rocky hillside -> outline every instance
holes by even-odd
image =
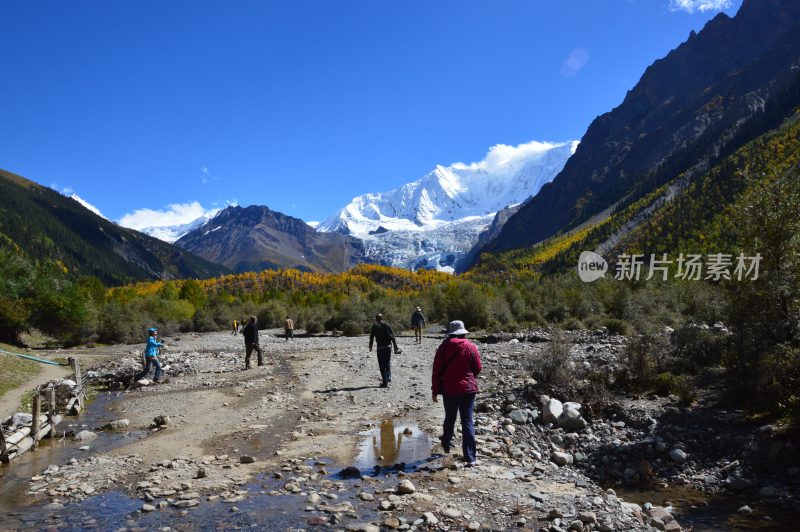
[[[734,19],[722,13],[665,57],[652,64],[618,107],[594,120],[562,172],[505,224],[498,237],[482,247],[480,251],[503,251],[528,246],[575,227],[610,207],[634,202],[685,171],[705,165],[736,138],[743,125],[794,80],[800,60],[800,4],[775,0],[746,0]]]
[[[269,209],[265,206],[254,206],[245,207],[232,206],[225,209],[205,224],[191,231],[175,242],[177,246],[238,272],[283,268],[294,268],[306,271],[341,272],[359,263],[366,262],[361,244],[357,239],[337,233],[320,233],[301,220]]]
[[[9,246],[23,252],[35,260],[57,260],[63,268],[77,275],[94,275],[110,286],[129,282],[154,279],[193,278],[206,278],[221,275],[228,272],[225,267],[211,263],[176,247],[133,230],[121,227],[94,213],[75,200],[20,176],[0,170],[0,246]]]

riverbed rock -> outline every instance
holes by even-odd
[[[557,425],[566,431],[579,431],[586,427],[587,424],[580,413],[580,411],[573,408],[565,408],[557,419]]]
[[[737,513],[740,514],[744,515],[748,515],[752,514],[752,509],[747,505],[745,505],[738,508]]]
[[[572,454],[564,452],[556,451],[551,454],[551,461],[559,466],[571,465],[574,460]]]
[[[401,495],[412,494],[416,492],[416,488],[411,481],[407,479],[401,480],[396,489],[396,492]]]
[[[84,430],[79,432],[73,437],[75,441],[91,441],[97,438],[97,434],[88,430]]]
[[[240,463],[245,464],[251,464],[255,462],[256,461],[254,457],[248,455],[244,455],[240,457]]]
[[[361,473],[359,469],[353,466],[348,466],[340,471],[339,476],[343,478],[361,478]]]
[[[766,487],[762,487],[759,491],[759,495],[762,497],[771,498],[776,496],[777,494],[777,490],[775,487],[769,486],[764,486]]]
[[[454,508],[445,508],[441,513],[442,516],[447,518],[454,519],[458,518],[461,516],[461,512],[458,510]]]
[[[150,504],[146,503],[144,504],[143,504],[141,509],[143,513],[144,512],[151,512],[156,510],[156,507]]]
[[[528,421],[528,414],[525,410],[517,409],[510,412],[508,416],[512,421],[513,423],[518,424],[526,424]]]
[[[556,424],[559,416],[561,415],[564,409],[560,400],[550,398],[543,406],[542,415],[543,424]]]
[[[671,460],[677,464],[680,465],[686,462],[688,455],[682,449],[675,448],[670,451],[669,455]]]
[[[129,427],[130,423],[128,419],[120,419],[107,423],[102,426],[102,430],[106,430],[110,431],[121,430],[125,429]]]

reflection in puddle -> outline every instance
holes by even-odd
[[[360,446],[360,452],[356,460],[356,467],[362,469],[376,466],[392,466],[398,464],[412,464],[430,458],[432,444],[430,438],[414,424],[395,424],[394,420],[390,418],[382,421],[379,426],[364,433],[364,439]]]

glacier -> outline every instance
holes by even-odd
[[[456,264],[476,243],[480,234],[489,226],[499,210],[522,203],[535,194],[558,174],[577,147],[578,141],[556,143],[532,141],[518,146],[498,145],[492,146],[483,160],[471,164],[457,163],[446,166],[437,165],[435,169],[419,179],[387,192],[366,194],[356,197],[347,205],[318,225],[317,230],[324,232],[338,232],[351,235],[363,240],[367,257],[374,262],[413,270],[424,268],[453,272]]]

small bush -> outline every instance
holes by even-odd
[[[314,319],[310,319],[305,325],[305,330],[307,334],[320,334],[323,330],[323,325],[321,322]]]
[[[358,336],[363,333],[363,327],[359,323],[352,321],[345,321],[341,327],[342,334],[345,336],[352,337]]]
[[[572,374],[570,366],[570,352],[572,344],[559,335],[554,335],[546,347],[541,356],[531,360],[529,364],[529,369],[540,382],[547,383],[562,383],[570,380]]]
[[[587,329],[583,322],[579,319],[575,317],[571,317],[560,324],[560,328],[571,331],[578,330],[582,330]]]
[[[617,335],[630,335],[633,329],[632,325],[628,322],[624,320],[616,318],[606,318],[602,323],[608,330],[610,334]]]

